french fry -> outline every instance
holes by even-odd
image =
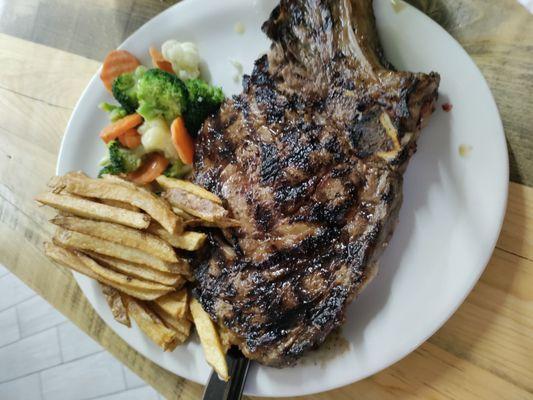
[[[131,323],[127,311],[126,306],[124,302],[120,292],[116,289],[107,285],[100,283],[101,289],[104,296],[109,306],[115,320],[120,323],[128,327],[131,327]]]
[[[73,251],[63,248],[55,244],[49,242],[45,242],[44,247],[45,255],[49,258],[61,265],[68,268],[76,271],[93,279],[97,280],[97,275],[87,266],[81,260]]]
[[[125,261],[91,252],[86,252],[90,257],[101,263],[102,263],[111,268],[126,275],[158,283],[176,288],[185,285],[186,280],[182,275],[176,274],[172,274],[156,270],[142,265],[130,263]]]
[[[189,337],[192,324],[187,318],[178,319],[167,314],[163,311],[157,308],[153,302],[150,304],[152,309],[164,323],[167,327],[173,330],[177,333],[177,337],[180,345],[182,343]]]
[[[226,354],[231,347],[232,346],[230,332],[225,326],[219,326],[218,332],[223,350]]]
[[[189,307],[189,297],[187,289],[184,288],[178,291],[170,293],[155,300],[154,301],[154,305],[159,309],[163,311],[169,315],[177,319],[182,319],[188,317]]]
[[[129,296],[125,296],[125,300],[129,314],[136,322],[139,328],[152,340],[165,351],[173,350],[179,342],[178,334],[174,331],[166,327],[159,317],[143,303],[134,299]]]
[[[181,217],[184,221],[185,222],[196,219],[197,218],[189,214],[177,207],[172,207],[173,212],[177,215]]]
[[[228,214],[224,208],[218,204],[179,188],[172,188],[167,190],[163,193],[163,197],[168,200],[171,205],[179,208],[192,215],[207,221],[215,223],[218,220],[227,218]]]
[[[108,284],[109,285],[134,297],[144,300],[154,300],[159,297],[174,290],[175,288],[153,282],[133,278],[104,267],[94,260],[87,256],[80,257],[85,264],[96,274],[98,280]],[[135,294],[128,293],[129,289],[135,289]]]
[[[169,205],[165,201],[154,194],[142,188],[136,186],[132,184],[120,183],[104,179],[93,179],[75,174],[68,174],[60,178],[58,184],[62,187],[69,193],[81,196],[89,197],[107,200],[113,200],[125,202],[133,205],[143,210],[162,225],[169,233],[181,232],[183,228],[183,222],[180,217],[173,213]]]
[[[185,180],[169,178],[161,174],[156,180],[160,186],[167,190],[169,189],[176,188],[181,189],[188,192],[217,204],[222,205],[222,200],[216,195],[200,186],[193,183]]]
[[[157,270],[169,273],[178,273],[186,274],[190,273],[188,264],[183,260],[178,263],[169,263],[137,249],[126,246],[77,232],[68,230],[59,227],[54,238],[54,239],[63,246],[77,248],[85,251],[89,251],[132,262],[133,263],[146,265]]]
[[[45,254],[54,261],[66,267],[114,288],[120,291],[141,299],[152,300],[158,298],[170,291],[166,290],[162,291],[158,290],[140,289],[123,285],[94,273],[90,266],[95,261],[76,250],[66,249],[61,247],[54,243],[45,243]]]
[[[139,185],[115,175],[108,174],[104,174],[102,178],[110,182],[122,185],[124,186],[135,190],[144,187],[140,185]]]
[[[206,234],[198,232],[188,231],[182,233],[178,235],[174,234],[175,235],[170,234],[162,227],[158,223],[154,223],[148,227],[147,231],[159,237],[167,242],[172,246],[178,248],[190,251],[194,251],[200,249],[204,244],[207,238]]]
[[[107,240],[143,251],[168,262],[178,262],[174,249],[165,241],[154,235],[120,225],[107,222],[95,221],[74,217],[68,217],[58,216],[51,220],[52,223],[66,229],[86,234],[92,236]]]
[[[185,224],[185,228],[208,227],[229,228],[238,227],[241,225],[239,221],[231,218],[221,218],[216,220],[216,222],[209,222],[199,218],[194,219],[186,221]]]
[[[104,200],[106,199],[100,201],[102,202],[100,203],[115,207],[125,209],[130,211],[139,212],[140,210],[139,208],[128,203],[120,201],[112,200]]]
[[[47,192],[36,197],[36,201],[52,207],[81,217],[111,222],[128,226],[134,228],[143,229],[149,226],[150,218],[148,215],[114,207],[67,194],[58,194]]]
[[[223,347],[222,346],[217,331],[213,322],[208,315],[203,309],[201,305],[195,298],[191,298],[190,305],[190,309],[195,326],[199,336],[206,360],[214,369],[222,380],[227,381],[229,380],[228,368]]]

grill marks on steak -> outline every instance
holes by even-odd
[[[396,72],[384,58],[375,29],[371,0],[282,0],[262,28],[273,41],[270,52],[256,61],[253,73],[244,78],[242,93],[223,104],[218,114],[206,121],[199,136],[195,161],[195,181],[219,195],[235,218],[242,224],[239,228],[210,233],[210,244],[197,259],[195,273],[198,283],[195,294],[212,317],[228,330],[231,340],[249,357],[265,364],[279,366],[291,364],[306,350],[320,345],[329,333],[343,322],[346,307],[373,274],[373,268],[395,225],[402,198],[402,174],[410,157],[414,153],[419,132],[434,108],[439,80],[438,75]]]

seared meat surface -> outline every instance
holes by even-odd
[[[253,73],[243,79],[243,92],[223,104],[219,113],[206,121],[198,137],[194,181],[220,196],[240,227],[210,234],[210,244],[196,261],[195,275],[198,283],[194,293],[215,321],[227,329],[231,342],[239,347],[247,357],[272,366],[290,365],[306,351],[320,345],[331,331],[342,324],[347,306],[372,276],[373,269],[395,226],[402,199],[402,173],[415,150],[418,133],[434,109],[439,81],[438,74],[398,72],[385,60],[376,31],[371,0],[281,0],[262,29],[273,40],[269,53],[256,61]]]

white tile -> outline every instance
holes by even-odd
[[[12,274],[8,274],[0,278],[0,311],[17,304],[35,295],[36,294],[16,277]]]
[[[59,339],[63,358],[63,362],[71,361],[103,350],[103,348],[91,338],[73,324],[70,321],[62,324],[58,327],[59,333]]]
[[[79,400],[97,397],[119,392],[125,390],[125,384],[121,364],[107,352],[101,352],[91,356],[58,366],[41,372],[42,391],[44,400]]]
[[[0,382],[13,379],[57,365],[61,362],[60,351],[58,341],[58,336],[56,327],[0,348]]]
[[[0,399],[5,400],[38,400],[42,399],[41,394],[39,378],[38,373],[27,376],[1,384],[0,385]]]
[[[97,400],[159,400],[158,393],[152,388],[148,386],[145,386],[140,388],[129,390],[119,393],[111,395],[97,398]]]
[[[4,266],[1,263],[0,266],[0,277],[1,277],[10,273],[8,269]]]
[[[16,307],[19,319],[20,327],[20,333],[23,338],[57,325],[65,321],[65,317],[45,300],[39,296],[36,296],[19,304]]]
[[[135,388],[146,385],[146,383],[137,375],[129,369],[127,367],[123,366],[126,383],[127,388]]]
[[[20,339],[20,334],[17,319],[16,309],[14,307],[6,310],[0,313],[0,347],[18,340]]]

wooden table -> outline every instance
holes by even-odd
[[[501,112],[510,149],[512,179],[507,214],[497,247],[482,278],[458,312],[432,337],[412,354],[386,370],[358,383],[327,393],[306,397],[313,399],[396,399],[400,398],[433,399],[533,399],[533,189],[526,185],[533,185],[533,17],[512,0],[420,0],[412,2],[438,21],[458,39],[479,65],[490,84]],[[99,64],[90,58],[101,59],[107,50],[115,46],[134,29],[171,3],[157,0],[92,1],[42,0],[0,1],[0,33],[0,57],[0,254],[0,261],[15,274],[168,399],[194,399],[200,397],[201,387],[169,373],[142,357],[112,332],[95,313],[77,286],[70,273],[49,262],[41,253],[42,241],[51,234],[47,213],[36,207],[32,199],[53,173],[61,137],[76,100]]]

